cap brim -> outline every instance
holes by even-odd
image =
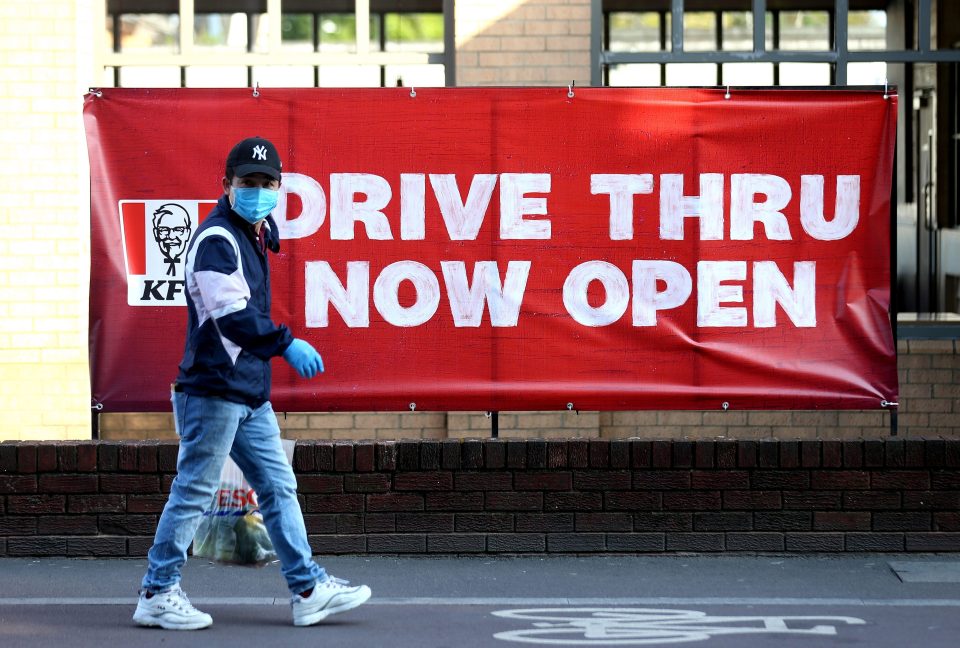
[[[243,177],[258,173],[264,174],[276,180],[280,179],[281,175],[280,171],[270,166],[253,164],[246,164],[244,165],[240,165],[234,168],[234,174],[238,177]]]

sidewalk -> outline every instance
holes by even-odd
[[[690,642],[706,647],[785,646],[956,646],[960,630],[960,557],[953,555],[869,555],[847,556],[706,556],[458,558],[396,557],[332,557],[321,561],[332,574],[372,586],[374,595],[369,604],[308,630],[290,626],[289,597],[276,565],[260,569],[224,566],[193,559],[185,568],[183,586],[195,604],[214,616],[214,626],[200,635],[136,628],[130,620],[145,560],[0,559],[0,645],[9,648],[21,646],[183,645],[248,646],[297,645],[306,640],[330,645],[419,647],[430,646],[508,646],[532,641],[557,645],[611,645],[674,645]]]

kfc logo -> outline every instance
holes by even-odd
[[[121,230],[127,278],[127,303],[132,306],[182,306],[186,304],[184,293],[184,262],[190,238],[200,221],[212,211],[216,201],[180,200],[150,200],[146,201],[120,201],[119,206]]]

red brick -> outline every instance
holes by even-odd
[[[568,443],[564,441],[547,440],[547,464],[548,468],[563,468],[567,467],[567,457]]]
[[[843,494],[843,508],[849,510],[896,510],[900,509],[901,503],[901,495],[899,492],[885,491],[850,491]]]
[[[806,440],[800,442],[801,466],[805,468],[813,468],[820,467],[821,463],[821,442],[816,440]]]
[[[98,471],[105,472],[116,471],[119,467],[119,453],[120,447],[119,443],[100,442],[98,449]]]
[[[158,515],[136,514],[128,515],[99,515],[99,532],[107,535],[148,535],[155,532],[158,519]]]
[[[10,475],[0,474],[0,494],[25,494],[37,492],[38,480],[37,476],[33,475]]]
[[[464,440],[461,446],[461,466],[465,469],[482,469],[484,465],[483,442],[477,440]],[[427,466],[420,466],[423,468],[430,468]]]
[[[829,491],[805,492],[783,491],[784,509],[800,509],[805,510],[810,509],[831,510],[840,508],[841,496],[840,492]]]
[[[873,515],[873,531],[930,531],[932,527],[932,514],[928,512],[875,512]]]
[[[38,515],[62,513],[66,512],[66,498],[62,495],[10,495],[7,499],[7,509],[9,514],[34,515]]]
[[[601,469],[609,467],[610,451],[610,444],[609,440],[603,439],[592,439],[589,443],[589,467]]]
[[[843,442],[835,440],[824,440],[821,445],[822,453],[822,464],[824,468],[839,468],[843,466],[843,458],[842,454]]]
[[[382,473],[365,473],[363,474],[348,474],[344,476],[343,488],[344,492],[351,493],[372,493],[377,492],[382,493],[390,490],[391,483],[389,475]]]
[[[138,454],[138,446],[131,442],[127,442],[119,446],[118,470],[132,473],[137,470]]]
[[[82,472],[94,472],[97,468],[97,445],[93,443],[79,443],[77,446],[77,471]]]
[[[346,472],[353,471],[354,467],[354,451],[352,443],[336,443],[334,446],[334,470],[338,472]]]
[[[721,494],[717,491],[692,491],[688,492],[667,492],[663,494],[663,510],[690,510],[694,511],[711,510],[719,510],[721,507]]]
[[[327,475],[329,474],[318,475],[314,474],[310,475],[298,474],[296,476],[298,487],[298,491],[304,493],[342,493],[344,488],[343,484],[344,476],[340,475]]]
[[[487,510],[496,511],[536,511],[543,510],[543,494],[538,492],[488,492],[485,499],[486,501],[485,505]]]
[[[366,511],[377,512],[416,511],[425,509],[423,495],[413,494],[385,493],[387,494],[372,494],[366,496]]]
[[[544,495],[544,510],[549,511],[593,511],[600,510],[602,506],[603,497],[600,493],[594,492],[549,492]],[[627,494],[621,492],[611,493],[611,496],[624,496]]]
[[[691,468],[693,465],[693,443],[689,441],[674,441],[672,444],[672,467],[679,468]]]
[[[54,536],[59,535],[94,535],[98,533],[98,523],[96,515],[43,515],[37,519],[37,531],[38,535]]]
[[[636,490],[678,490],[689,489],[691,485],[691,472],[682,470],[671,471],[649,470],[647,471],[635,471],[633,474],[633,488]]]
[[[168,498],[164,495],[132,495],[127,497],[126,510],[127,513],[134,514],[162,513]]]
[[[612,440],[610,443],[610,467],[613,469],[626,469],[630,468],[630,442],[626,440]]]
[[[295,471],[298,475],[301,473],[307,473],[316,471],[316,459],[313,446],[299,442],[295,444],[293,460],[292,464]]]
[[[630,440],[631,458],[631,465],[635,468],[645,468],[651,466],[652,448],[651,442],[646,441]]]
[[[21,442],[17,447],[17,470],[21,473],[37,473],[37,445],[30,443],[25,443]]]
[[[127,555],[127,537],[115,537],[101,536],[99,537],[75,537],[67,538],[67,556],[76,557],[82,556],[101,557],[119,557]]]
[[[605,493],[603,497],[605,510],[613,511],[659,510],[662,506],[662,497],[660,493],[633,491],[627,492],[613,492]],[[549,511],[549,502],[546,507]]]
[[[142,494],[156,493],[160,491],[159,479],[156,475],[138,474],[134,475],[120,474],[103,474],[99,476],[101,493]]]
[[[863,441],[843,441],[843,466],[847,468],[859,468],[863,466]]]
[[[453,484],[452,472],[401,472],[394,475],[394,489],[398,491],[447,491],[452,490]]]
[[[779,468],[780,443],[775,440],[766,439],[760,441],[757,445],[756,464],[758,468]]]
[[[375,444],[372,442],[357,442],[354,446],[354,460],[357,472],[371,472],[375,470]],[[431,443],[426,445],[436,448],[437,460],[433,468],[439,468],[439,443]]]
[[[376,465],[378,470],[388,471],[392,471],[396,469],[397,461],[397,444],[393,441],[375,442]],[[451,442],[445,440],[443,444],[444,468],[450,468],[446,465],[447,447]]]
[[[648,513],[638,513],[634,514],[634,529],[639,532],[644,531],[677,532],[692,531],[693,527],[693,518],[692,513],[669,512],[665,513],[661,512],[652,512]]]
[[[723,508],[729,510],[777,510],[782,508],[782,502],[781,493],[777,491],[732,490],[723,492]]]
[[[540,490],[549,491],[556,491],[571,490],[572,486],[572,476],[570,472],[536,471],[517,472],[514,477],[514,488],[518,491]]]
[[[459,513],[455,515],[455,531],[462,532],[501,533],[514,531],[514,515],[505,513]]]
[[[873,489],[881,490],[894,489],[926,490],[930,488],[930,476],[928,472],[924,471],[874,471],[871,476],[871,484]]]
[[[811,477],[811,488],[817,490],[861,490],[870,488],[870,473],[863,471],[859,471],[813,470]]]
[[[563,532],[571,532],[575,530],[575,514],[571,513],[552,513],[548,514],[536,513],[520,513],[515,516],[515,530],[518,532],[530,533]]]
[[[575,439],[569,441],[567,445],[568,460],[567,465],[571,468],[587,468],[589,465],[589,441],[585,439]]]
[[[627,513],[575,513],[575,531],[580,532],[627,532],[633,530],[633,523],[632,516]]]
[[[94,475],[64,474],[45,474],[40,476],[39,481],[39,491],[43,493],[66,493],[71,494],[94,493],[98,492],[98,477]]]
[[[546,442],[543,440],[535,439],[526,441],[526,464],[528,468],[541,469],[546,468]]]
[[[734,441],[720,441],[716,443],[716,464],[719,469],[732,469],[737,467],[737,452],[738,444]]]
[[[48,443],[37,446],[37,472],[56,472],[58,465],[56,444]]]
[[[656,440],[652,442],[652,459],[651,464],[653,468],[672,468],[673,453],[672,442],[664,440]]]
[[[524,441],[512,439],[506,442],[507,447],[506,456],[506,464],[508,468],[521,469],[526,467],[526,445]]]
[[[749,440],[739,440],[737,448],[738,466],[742,468],[753,468],[757,466],[757,443]]]
[[[308,495],[305,497],[306,507],[306,511],[312,513],[338,513],[361,512],[364,510],[364,495],[360,494],[336,494],[334,495]],[[372,495],[366,497],[377,497]]]
[[[17,468],[17,446],[11,442],[0,442],[0,474],[16,472]]]
[[[513,486],[513,474],[509,472],[497,472],[459,472],[454,475],[454,488],[458,491],[479,491],[496,490],[501,491],[510,490]]]
[[[455,492],[451,493],[427,493],[425,499],[426,510],[457,511],[482,511],[484,508],[484,494],[479,492]]]
[[[506,445],[502,440],[496,439],[486,439],[484,446],[485,467],[489,469],[502,469],[506,467]]]
[[[749,488],[749,472],[744,470],[694,470],[691,474],[691,488],[701,490],[745,489]]]
[[[72,513],[120,513],[126,511],[126,504],[124,495],[114,494],[109,495],[68,495],[67,500],[67,512]]]
[[[597,470],[595,471],[574,471],[573,476],[573,489],[578,491],[601,490],[605,491],[630,490],[632,486],[632,474],[628,471]]]
[[[867,512],[844,512],[814,512],[813,529],[819,531],[869,531],[871,528],[871,514]]]

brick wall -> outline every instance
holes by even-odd
[[[728,439],[881,439],[890,435],[890,414],[885,411],[715,411],[572,412],[507,412],[499,414],[499,431],[502,438],[567,438],[574,437],[620,439],[629,438]],[[955,340],[900,340],[898,363],[901,395],[898,417],[898,435],[903,438],[926,437],[960,438],[960,354]],[[286,437],[305,439],[459,439],[489,436],[491,421],[481,412],[343,413],[279,414],[280,425]],[[100,416],[102,439],[174,439],[170,414],[139,414],[110,414]]]
[[[0,2],[0,161],[7,174],[16,173],[16,204],[3,206],[0,223],[7,234],[0,239],[0,405],[5,413],[0,424],[0,439],[90,438],[89,394],[86,342],[87,320],[85,297],[88,272],[86,166],[81,115],[83,87],[78,80],[81,67],[92,62],[90,1],[31,0],[30,2]]]
[[[316,553],[465,553],[724,552],[960,551],[960,440],[929,439],[845,441],[487,440],[392,442],[298,442],[293,460],[311,544]],[[141,556],[146,553],[175,470],[177,447],[172,443],[52,443],[0,442],[0,555]]]
[[[548,85],[565,86],[575,79],[581,85],[590,85],[590,0],[470,0],[455,3],[456,43],[456,81],[458,86],[498,85],[505,86]]]

